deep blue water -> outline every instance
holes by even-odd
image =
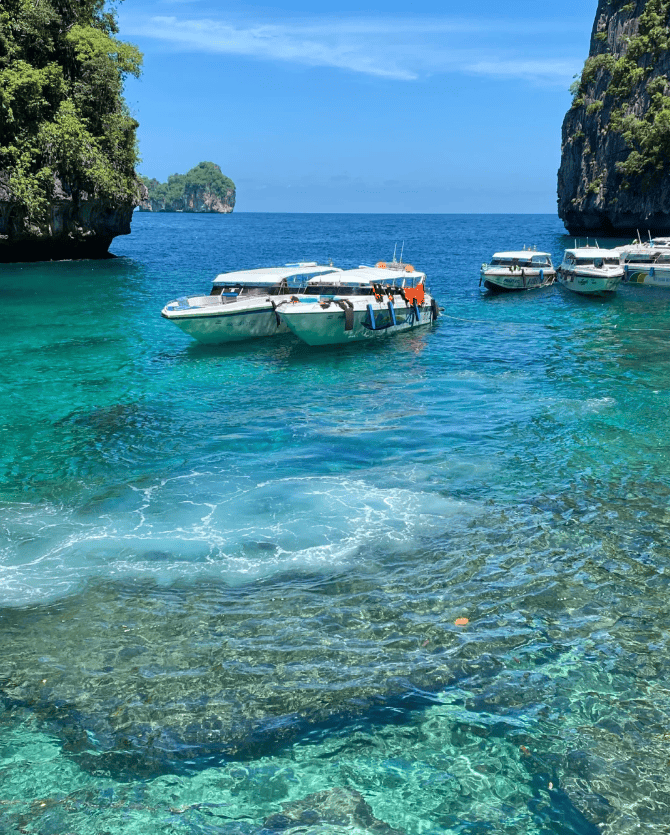
[[[361,792],[377,817],[405,833],[529,834],[669,832],[670,624],[668,535],[670,491],[668,391],[670,293],[625,285],[611,300],[582,299],[557,286],[517,295],[493,296],[479,289],[479,267],[494,251],[535,245],[559,260],[570,240],[555,216],[241,214],[227,216],[135,214],[131,236],[115,239],[113,260],[1,266],[0,291],[5,313],[0,339],[0,831],[50,834],[253,833],[286,803],[341,786]],[[344,268],[391,258],[395,244],[422,271],[444,311],[436,326],[375,343],[313,350],[289,336],[221,347],[200,347],[159,315],[168,299],[205,292],[217,272],[304,260],[333,261]]]

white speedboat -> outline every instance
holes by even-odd
[[[587,246],[565,249],[563,260],[557,270],[557,279],[561,285],[576,293],[587,295],[601,296],[615,292],[624,276],[624,269],[619,262],[619,253],[615,250],[610,250]]]
[[[388,264],[380,262],[374,267],[364,267],[339,273],[340,291],[335,294],[321,293],[317,299],[308,294],[296,295],[278,305],[277,312],[292,332],[309,345],[331,345],[386,337],[399,332],[430,324],[440,313],[435,299],[425,290],[426,275],[410,266],[395,261]],[[316,279],[310,282],[310,293],[324,280]],[[346,285],[357,290],[352,293],[346,289]]]
[[[274,309],[282,297],[305,291],[310,279],[317,277],[335,277],[343,272],[332,265],[319,265],[315,262],[303,262],[284,266],[231,272],[218,275],[215,279],[209,295],[186,297],[171,301],[163,308],[161,315],[172,322],[191,337],[205,344],[219,344],[289,332],[276,314]]]
[[[654,238],[646,242],[638,240],[627,246],[617,247],[620,257],[620,262],[623,267],[625,276],[624,281],[633,284],[649,286],[670,288],[670,238]]]
[[[497,252],[493,256],[490,263],[482,264],[480,275],[480,287],[483,282],[485,288],[495,292],[529,290],[551,285],[557,276],[552,263],[550,254],[529,249],[518,251]]]

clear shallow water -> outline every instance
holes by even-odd
[[[0,341],[0,642],[0,830],[42,833],[254,833],[287,802],[342,785],[362,792],[377,818],[409,833],[654,833],[670,831],[669,767],[668,380],[669,293],[624,286],[613,300],[579,299],[558,286],[516,296],[489,296],[478,289],[479,267],[496,250],[534,244],[559,258],[570,240],[551,216],[377,216],[311,215],[139,216],[129,237],[114,242],[115,261],[2,266],[0,292],[6,314]],[[313,350],[289,337],[217,348],[197,346],[158,314],[167,299],[205,291],[218,271],[327,257],[346,268],[387,258],[404,239],[406,259],[425,271],[445,314],[434,328],[377,344]]]

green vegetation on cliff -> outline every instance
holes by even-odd
[[[600,89],[599,97],[586,107],[588,116],[609,105],[609,118],[603,129],[622,135],[629,150],[628,158],[617,162],[617,168],[625,177],[623,185],[628,186],[632,177],[640,177],[643,185],[648,185],[652,178],[670,170],[670,86],[666,76],[655,73],[659,58],[670,50],[670,0],[648,0],[639,18],[636,34],[629,38],[621,55],[617,58],[607,50],[588,57],[580,78],[571,89],[574,94],[573,107],[583,106],[587,97],[593,97],[595,89]],[[625,3],[614,13],[629,18],[634,13],[634,3]],[[643,113],[630,105],[638,100],[638,89],[644,97]]]
[[[142,57],[137,48],[114,37],[118,32],[114,11],[110,11],[105,0],[1,0],[0,11],[0,181],[12,199],[34,220],[43,219],[54,191],[56,177],[66,191],[87,193],[91,196],[116,203],[135,200],[138,186],[134,171],[137,160],[136,129],[138,125],[129,112],[122,95],[124,79],[129,75],[139,76]]]
[[[188,201],[188,195],[198,192],[202,192],[217,196],[221,201],[230,203],[232,197],[234,203],[235,185],[231,179],[222,174],[220,167],[212,162],[201,162],[184,174],[174,174],[169,176],[167,183],[160,183],[156,178],[141,177],[149,192],[149,201],[155,210],[170,210],[170,207],[185,205]]]

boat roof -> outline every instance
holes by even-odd
[[[586,257],[601,257],[614,256],[619,257],[620,253],[617,249],[607,249],[596,247],[583,247],[566,248],[564,253],[571,253],[577,256]]]
[[[535,256],[543,256],[550,257],[550,253],[541,251],[529,250],[524,250],[520,251],[507,251],[494,253],[493,257],[498,258],[519,259],[524,258],[529,259]]]
[[[316,262],[301,262],[277,267],[268,267],[256,269],[228,272],[217,275],[213,282],[214,285],[239,285],[272,286],[279,284],[282,280],[294,277],[320,275],[337,272],[341,274],[342,270],[331,265],[320,265]]]
[[[408,265],[391,263],[386,267],[368,266],[362,265],[355,269],[340,271],[333,280],[338,284],[353,286],[368,285],[372,283],[381,283],[385,284],[394,283],[400,286],[403,282],[412,286],[426,279],[426,274]],[[318,277],[309,281],[309,285],[317,285],[321,283],[334,283],[328,277],[324,278]]]

